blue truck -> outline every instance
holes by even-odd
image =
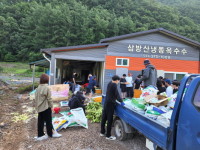
[[[145,115],[138,113],[118,104],[117,105],[115,111],[114,128],[115,136],[120,140],[125,140],[133,136],[135,129],[141,133],[145,136],[148,141],[148,144],[152,146],[154,150],[160,149],[167,150],[200,150],[200,75],[186,75],[182,80],[179,89],[177,97],[171,118],[170,126],[166,126],[157,122],[157,121],[147,117]]]

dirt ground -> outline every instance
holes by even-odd
[[[20,95],[18,94],[7,85],[0,82],[0,107],[1,105],[0,114],[0,150],[48,150],[52,149],[57,150],[123,150],[146,150],[145,143],[145,139],[143,135],[137,134],[132,139],[125,141],[109,141],[104,138],[99,136],[100,127],[99,123],[89,123],[89,128],[85,129],[81,127],[74,127],[63,129],[59,132],[63,136],[60,138],[50,138],[46,140],[42,141],[35,142],[33,138],[37,135],[37,119],[32,106],[33,106],[32,101],[28,99],[28,94]],[[12,118],[16,115],[20,115],[21,114],[26,114],[29,119],[25,121],[14,122]]]

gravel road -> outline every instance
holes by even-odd
[[[17,111],[20,115],[26,113],[23,111],[26,107],[29,108],[33,106],[33,102],[26,97],[29,95],[23,96],[22,95],[23,99],[17,99],[17,95],[19,94],[9,88],[3,89],[2,95],[0,95],[0,103],[1,107],[0,116],[0,150],[49,150],[109,150],[147,150],[145,146],[145,138],[143,135],[136,133],[132,139],[125,141],[110,141],[105,139],[105,137],[100,137],[99,135],[100,127],[99,123],[88,123],[89,128],[85,129],[82,127],[74,127],[63,129],[59,132],[63,136],[60,138],[50,138],[46,140],[37,142],[32,139],[36,136],[37,132],[37,119],[33,118],[28,122],[12,122],[12,113]],[[25,80],[25,78],[22,79]]]
[[[110,141],[105,139],[105,137],[100,137],[99,134],[100,128],[100,124],[98,123],[89,123],[89,128],[85,129],[81,127],[73,127],[62,130],[60,132],[63,136],[60,138],[54,139],[56,138],[49,138],[48,140],[44,141],[36,142],[29,140],[29,141],[25,146],[25,147],[29,147],[30,150],[41,149],[48,150],[52,149],[56,149],[77,150],[146,150],[145,143],[145,137],[139,134],[135,134],[134,138],[126,141],[117,141],[119,140],[114,141]],[[35,130],[36,128],[36,123],[34,128]],[[35,133],[36,129],[33,134]]]

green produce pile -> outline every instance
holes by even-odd
[[[86,108],[86,117],[94,123],[95,121],[95,123],[99,123],[101,121],[102,111],[102,107],[101,103],[97,102],[92,102],[88,104]]]

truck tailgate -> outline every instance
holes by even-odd
[[[115,114],[121,119],[131,126],[136,129],[140,132],[147,138],[160,147],[164,149],[168,149],[167,148],[168,130],[169,128],[160,124],[153,120],[147,117],[142,114],[136,113],[138,112],[133,111],[121,106],[122,105],[117,104],[115,111]]]

